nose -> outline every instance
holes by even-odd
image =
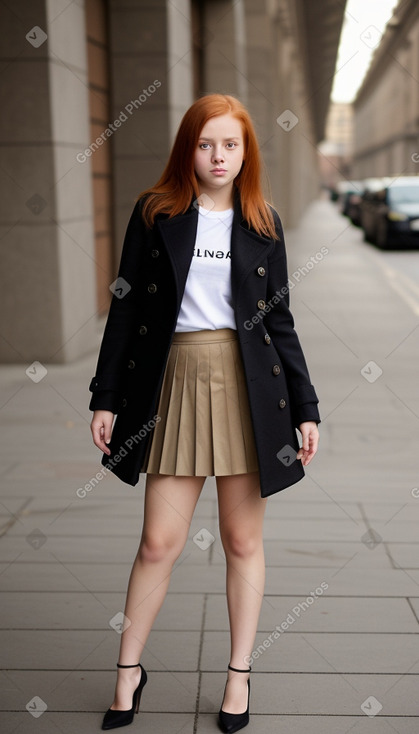
[[[214,148],[212,158],[214,162],[219,162],[224,160],[224,157],[223,152],[221,147],[219,148]]]

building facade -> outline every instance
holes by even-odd
[[[319,144],[319,165],[321,182],[324,187],[334,190],[339,180],[352,178],[353,130],[353,107],[351,103],[331,102],[325,128],[325,139]]]
[[[401,0],[395,10],[393,17],[389,22],[373,57],[370,67],[354,102],[354,151],[353,178],[360,179],[369,177],[394,176],[404,174],[419,173],[419,5],[416,0]]]
[[[87,0],[65,4],[57,0],[18,0],[11,9],[1,3],[0,18],[3,27],[0,136],[2,151],[1,263],[0,362],[65,362],[75,359],[96,347],[96,322],[107,310],[128,219],[138,194],[157,180],[164,166],[181,116],[197,96],[214,91],[238,96],[249,108],[254,120],[271,187],[265,193],[278,209],[286,226],[295,224],[309,201],[318,194],[317,143],[322,139],[345,4],[327,0],[147,0]]]

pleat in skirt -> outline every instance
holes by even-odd
[[[170,350],[162,384],[157,412],[160,418],[155,427],[141,472],[157,474],[191,476],[224,476],[258,471],[258,463],[244,371],[237,334],[234,329],[222,329],[175,333]]]

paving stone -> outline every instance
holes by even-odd
[[[2,714],[2,734],[11,734],[15,731],[21,734],[33,734],[37,729],[42,730],[42,734],[74,734],[74,730],[81,734],[92,734],[92,732],[100,730],[104,712],[91,713],[74,711],[68,712],[52,712],[48,710],[43,713],[39,721],[28,712],[6,712]],[[168,732],[172,734],[193,734],[195,714],[163,713],[148,713],[143,711],[141,704],[139,714],[135,718],[132,726],[140,728],[145,732],[153,732],[157,734]]]
[[[419,673],[419,636],[417,632],[406,635],[399,634],[343,633],[326,633],[320,634],[296,631],[292,622],[287,631],[273,629],[268,633],[258,632],[249,663],[257,673],[267,671],[296,673],[300,672],[379,673]],[[202,652],[201,669],[211,671],[219,669],[229,643],[229,632],[207,631],[204,635]]]
[[[402,569],[388,569],[374,568],[371,574],[363,574],[361,569],[352,568],[348,569],[343,566],[340,570],[322,567],[306,568],[287,568],[267,567],[266,584],[265,590],[267,594],[274,594],[279,591],[293,595],[302,595],[307,596],[313,588],[319,586],[322,582],[329,583],[329,594],[348,596],[392,596],[397,597],[415,595],[419,593],[419,572],[415,571],[406,572]]]
[[[36,677],[33,671],[7,670],[8,691],[0,690],[0,710],[22,711],[35,695],[47,703],[49,712],[94,712],[103,714],[112,703],[117,672],[68,670],[52,671],[37,670]],[[195,709],[198,673],[173,671],[167,672],[154,671],[150,674],[141,699],[141,711],[161,713],[167,712],[180,713],[193,713]]]
[[[392,568],[392,564],[384,546],[376,547],[373,554],[365,544],[360,546],[359,542],[313,541],[309,542],[292,540],[286,541],[264,540],[266,566],[300,566],[304,567],[317,566],[336,568],[342,568],[343,564],[347,568],[354,567],[363,569],[380,567],[385,568]]]
[[[88,629],[109,631],[109,621],[119,611],[123,611],[125,604],[125,592],[115,593],[92,593],[85,591],[81,592],[32,592],[29,597],[28,592],[9,592],[3,594],[0,612],[0,630],[9,629],[51,630],[56,629]],[[193,594],[173,593],[169,591],[154,623],[153,630],[201,630],[204,599],[204,594]]]
[[[263,715],[251,714],[251,734],[304,734],[350,734],[417,734],[418,717],[389,717],[378,715],[373,718],[362,715],[357,717],[353,716],[291,715],[279,715],[269,714]],[[210,734],[215,731],[217,718],[215,714],[200,714],[198,722],[197,734]]]
[[[359,541],[367,529],[362,521],[354,522],[348,518],[345,520],[338,521],[334,519],[331,521],[325,521],[320,519],[314,520],[294,519],[281,519],[277,518],[273,519],[266,517],[264,524],[264,537],[268,540],[273,539],[311,541],[318,540]]]
[[[363,711],[360,705],[382,707],[378,715],[387,716],[412,716],[418,718],[417,703],[417,690],[419,676],[410,674],[400,675],[380,675],[321,673],[310,674],[268,673],[251,673],[251,705],[253,713],[324,715],[334,716],[338,715],[359,716]],[[218,711],[220,705],[225,683],[226,675],[219,673],[202,673],[200,711],[206,713]],[[378,704],[371,700],[370,696],[377,700]],[[369,711],[376,710],[370,707]]]
[[[322,596],[314,595],[314,602],[309,606],[306,596],[280,596],[264,595],[259,621],[258,629],[268,633],[272,631],[292,614],[295,620],[292,625],[292,630],[298,632],[364,632],[379,633],[384,632],[419,633],[419,625],[411,606],[415,606],[419,617],[419,599],[358,597],[332,597],[327,592]],[[207,602],[205,624],[207,630],[228,630],[228,616],[225,595],[210,595]]]
[[[406,542],[402,543],[395,543],[391,542],[386,544],[386,549],[395,568],[401,567],[407,570],[419,570],[419,543],[410,543]]]

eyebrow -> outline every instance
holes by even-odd
[[[229,140],[229,141],[234,140],[239,140],[241,139],[236,136],[231,136],[224,138],[224,141]],[[199,139],[200,141],[213,142],[213,139],[209,138],[201,137]]]

